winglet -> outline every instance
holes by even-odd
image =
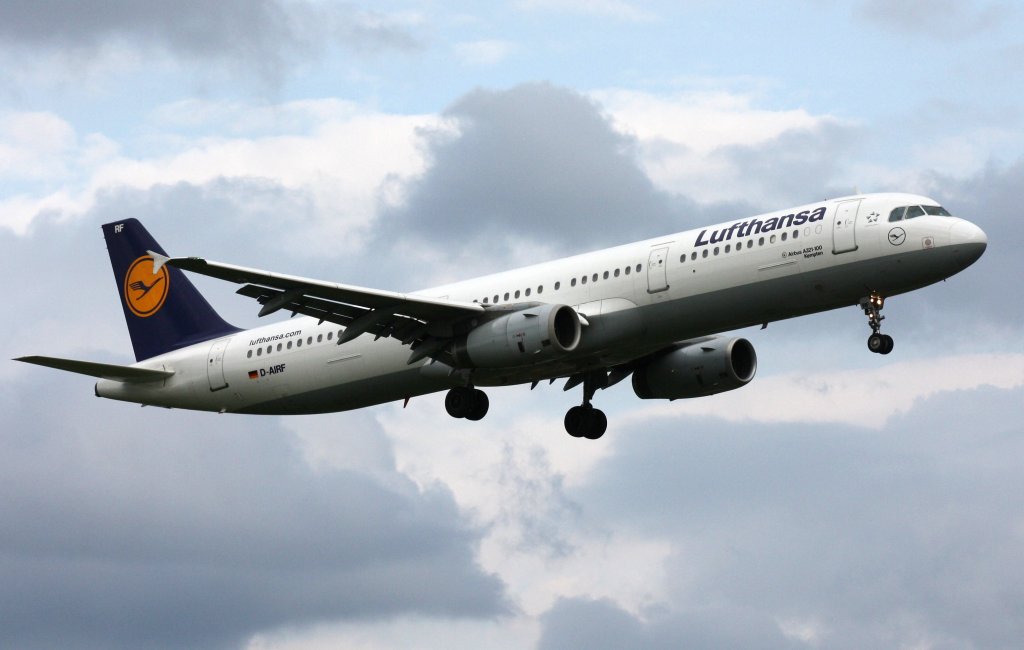
[[[147,250],[147,254],[153,258],[153,275],[157,274],[164,265],[171,259],[167,256],[151,250]]]

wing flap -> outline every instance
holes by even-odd
[[[144,383],[164,380],[174,375],[173,371],[142,368],[43,356],[24,356],[14,360],[84,375],[126,383]]]

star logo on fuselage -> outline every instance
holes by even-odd
[[[872,211],[874,212],[872,212],[866,216],[868,223],[875,223],[877,222],[880,215],[879,213]]]

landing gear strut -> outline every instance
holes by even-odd
[[[891,336],[880,333],[881,322],[885,317],[880,314],[884,304],[884,297],[876,293],[873,293],[860,301],[860,306],[868,318],[868,322],[872,332],[867,341],[868,348],[871,352],[886,355],[893,350],[894,342]]]
[[[478,421],[486,415],[489,407],[489,399],[483,391],[469,387],[456,387],[449,390],[445,399],[445,406],[449,415],[456,418],[463,418],[473,421]]]
[[[584,397],[582,405],[570,408],[566,414],[564,424],[567,432],[574,437],[582,437],[594,440],[599,439],[605,432],[607,428],[607,419],[604,412],[592,406],[591,401],[597,389],[607,386],[607,375],[604,371],[586,374],[583,382],[584,390]]]

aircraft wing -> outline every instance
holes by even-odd
[[[157,269],[164,264],[181,269],[243,285],[236,293],[253,298],[263,305],[258,315],[265,316],[282,309],[342,325],[347,328],[338,344],[351,340],[364,333],[394,337],[416,349],[431,350],[425,354],[413,354],[410,363],[425,356],[432,356],[442,343],[453,336],[453,329],[460,323],[482,315],[486,311],[482,305],[321,281],[210,261],[195,257],[168,258],[150,251]]]

